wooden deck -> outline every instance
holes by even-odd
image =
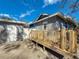
[[[76,35],[75,31],[71,30],[63,30],[63,29],[60,31],[37,31],[35,30],[31,31],[30,35],[30,39],[36,42],[37,43],[38,43],[56,52],[62,55],[67,55],[74,56],[76,54],[77,50],[77,44]]]

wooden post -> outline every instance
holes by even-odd
[[[73,52],[72,53],[76,52],[77,48],[77,39],[75,31],[71,30],[70,29],[69,41],[70,39],[69,44],[70,42],[69,51],[69,52]]]
[[[61,29],[61,49],[64,50],[65,50],[66,46],[66,42],[64,41],[66,41],[65,36],[66,36],[66,32],[65,29]]]

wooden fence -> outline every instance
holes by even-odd
[[[44,31],[32,30],[30,34],[30,38],[34,41],[47,47],[50,48],[56,47],[64,51],[72,53],[76,53],[77,45],[77,41],[76,32],[73,30],[67,30],[61,29],[61,31]]]

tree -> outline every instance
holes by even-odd
[[[62,0],[61,3],[62,1],[61,5],[62,3],[61,7],[62,6],[61,8],[64,8],[67,3],[68,5],[69,1],[73,3],[69,3],[71,4],[67,7],[70,9],[69,15],[71,12],[71,14],[76,12],[79,11],[79,0]]]
[[[79,29],[79,23],[77,23],[77,29]]]

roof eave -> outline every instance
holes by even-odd
[[[37,23],[49,18],[56,16],[59,16],[61,18],[67,23],[69,22],[75,25],[76,27],[76,22],[74,21],[70,18],[69,21],[66,19],[68,18],[66,18],[59,12],[57,13],[56,13],[47,17],[41,19],[30,24],[32,24]]]

